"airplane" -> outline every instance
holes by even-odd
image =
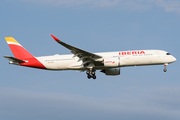
[[[165,51],[161,50],[142,50],[124,51],[110,52],[92,53],[78,48],[65,43],[60,40],[56,37],[54,35],[50,34],[54,40],[71,51],[72,54],[64,55],[58,55],[58,54],[50,56],[35,57],[31,54],[12,37],[4,37],[7,42],[9,46],[15,57],[7,56],[3,56],[9,60],[10,60],[9,64],[13,64],[23,66],[41,69],[48,70],[71,70],[86,71],[87,77],[89,79],[91,78],[96,79],[96,75],[95,74],[96,70],[102,70],[99,72],[103,72],[106,75],[110,75],[114,76],[116,75],[120,75],[120,68],[122,67],[133,66],[156,65],[164,65],[164,67],[163,71],[166,72],[167,70],[166,68],[169,63],[172,63],[176,61],[176,58],[169,53]]]

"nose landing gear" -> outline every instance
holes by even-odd
[[[167,72],[167,68],[166,70],[168,64],[164,64],[164,68],[163,71],[166,72]]]
[[[89,70],[87,70],[86,75],[87,73],[87,78],[90,79],[91,78],[96,79],[95,71]]]

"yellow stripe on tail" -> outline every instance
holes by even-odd
[[[15,43],[21,45],[12,37],[5,37],[5,41],[6,40],[8,44],[11,43]]]

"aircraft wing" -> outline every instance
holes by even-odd
[[[51,34],[50,34],[54,39],[56,41],[63,46],[72,51],[70,52],[74,54],[74,57],[77,57],[75,56],[79,57],[79,60],[77,61],[81,61],[82,59],[83,63],[83,64],[95,62],[96,60],[102,58],[101,56],[88,52],[73,46],[67,44],[63,42]]]

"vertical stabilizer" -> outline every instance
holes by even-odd
[[[14,63],[15,61],[15,63],[20,65],[23,66],[38,68],[42,69],[46,69],[46,67],[38,60],[32,55],[23,47],[12,37],[5,37],[6,40],[9,46],[15,57],[15,58],[7,56],[4,57],[6,58],[11,61],[10,62],[10,63]]]
[[[23,46],[22,46],[12,37],[5,37],[6,40],[9,46],[15,57],[15,58],[20,59],[34,58],[33,57]]]

